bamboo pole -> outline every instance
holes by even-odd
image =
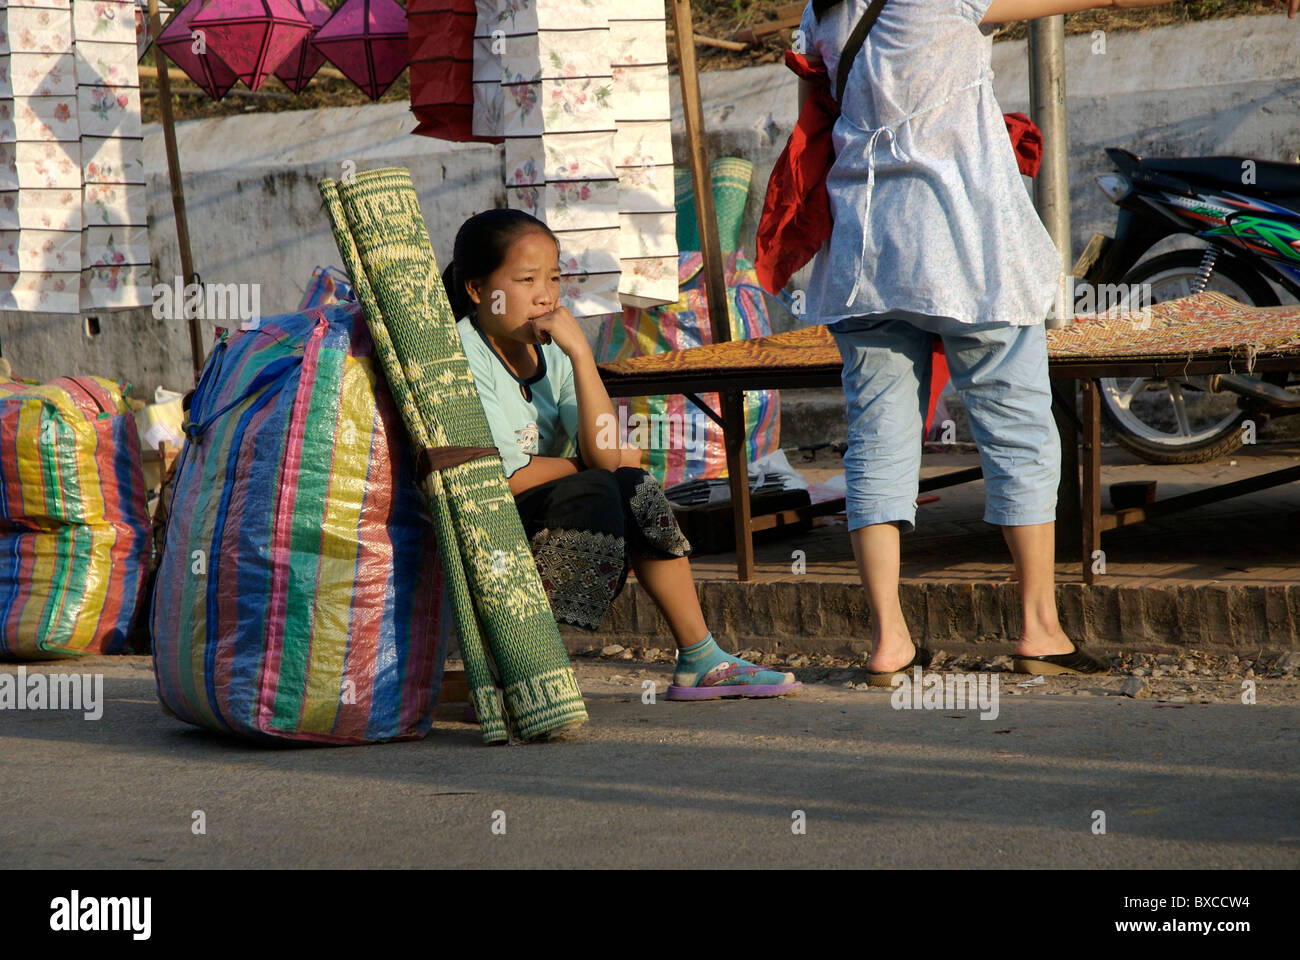
[[[681,90],[687,149],[695,197],[709,314],[714,344],[730,341],[730,320],[707,147],[704,141],[702,108],[693,40],[694,34],[690,0],[672,0],[674,38]],[[750,523],[750,509],[742,393],[732,389],[721,394],[723,429],[734,521],[738,577],[743,582],[755,576]]]
[[[178,238],[181,267],[185,285],[195,279],[190,243],[172,109],[172,101],[166,54],[154,44],[157,65],[158,103],[163,132],[171,194]],[[188,321],[192,363],[196,384],[204,362],[204,351],[198,317],[186,317]],[[148,12],[152,37],[156,41],[163,31],[158,9],[157,0],[148,0]],[[182,316],[188,315],[187,296],[181,295]]]

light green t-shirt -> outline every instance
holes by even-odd
[[[504,472],[507,477],[528,464],[534,455],[565,458],[577,456],[578,410],[571,361],[555,343],[535,346],[540,352],[538,371],[526,380],[515,376],[478,328],[467,318],[462,318],[457,325],[464,351],[496,446],[502,455]]]

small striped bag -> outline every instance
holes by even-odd
[[[196,725],[245,736],[341,744],[421,737],[428,731],[439,692],[449,627],[431,519],[416,486],[401,421],[379,372],[359,303],[344,302],[262,320],[257,330],[225,331],[209,357],[191,404],[189,434],[178,465],[152,608],[153,656],[160,700],[168,713]]]
[[[680,395],[620,398],[614,400],[620,425],[627,423],[627,440],[644,450],[641,466],[665,487],[692,480],[727,476],[723,430],[691,401]],[[711,344],[712,336],[702,269],[702,255],[698,252],[682,252],[679,257],[680,299],[674,304],[650,308],[626,307],[622,315],[610,315],[599,331],[594,353],[600,363]],[[751,265],[734,252],[724,262],[732,336],[734,340],[751,339],[772,334],[764,295]],[[778,390],[744,391],[747,463],[772,453],[779,447],[780,395]],[[700,399],[718,413],[722,409],[718,393],[699,393]]]
[[[68,656],[117,653],[123,649],[140,601],[151,550],[140,446],[134,421],[118,384],[101,378],[72,376],[41,385],[0,377],[0,659],[49,659]]]

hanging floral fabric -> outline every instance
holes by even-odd
[[[0,79],[0,308],[77,314],[81,309],[136,307],[151,303],[151,274],[148,244],[133,0],[11,0],[3,15],[0,61],[8,68]]]
[[[473,37],[472,92],[472,132],[475,137],[481,139],[494,138],[498,140],[502,137],[505,89],[501,82],[501,57],[505,44],[505,31],[501,25],[512,17],[510,7],[499,0],[475,0],[476,16]]]
[[[623,306],[646,307],[675,302],[678,297],[678,262],[665,13],[663,0],[619,0],[609,18],[613,51],[614,111],[616,120],[615,147],[619,185],[621,280],[619,290]]]
[[[474,134],[478,137],[504,136],[506,204],[541,218],[556,232],[561,244],[562,301],[577,317],[620,312],[623,302],[644,306],[676,300],[676,252],[663,0],[477,0],[473,73]]]

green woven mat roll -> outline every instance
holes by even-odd
[[[588,719],[585,707],[498,457],[489,457],[430,473],[424,485],[435,527],[474,704],[486,743],[505,741],[510,731],[523,740],[547,736]],[[492,436],[470,374],[409,173],[400,167],[361,172],[345,184],[328,179],[319,184],[337,243],[364,312],[382,367],[415,448],[434,446],[493,446]]]
[[[742,222],[752,179],[753,163],[743,158],[726,157],[713,160],[710,169],[721,252],[727,254],[738,247]],[[675,170],[675,203],[677,214],[677,237],[679,250],[697,250],[701,249],[692,179],[689,171],[678,166]]]

